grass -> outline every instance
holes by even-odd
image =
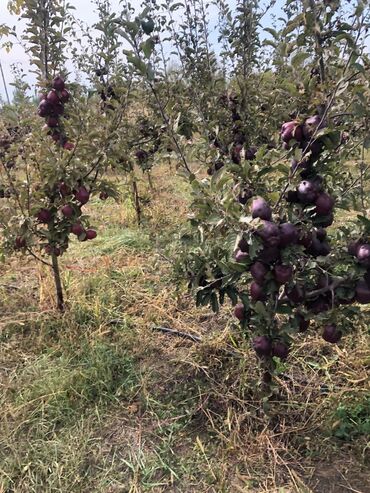
[[[97,241],[82,243],[74,242],[68,254],[61,259],[68,309],[62,317],[54,311],[52,278],[46,268],[14,259],[1,267],[0,306],[2,316],[0,322],[0,493],[55,492],[82,493],[232,493],[236,492],[319,493],[370,492],[368,470],[370,449],[367,437],[369,410],[368,352],[366,326],[337,346],[327,346],[312,329],[308,337],[297,336],[288,367],[282,368],[275,399],[267,414],[261,411],[262,401],[254,386],[259,374],[253,353],[230,321],[230,307],[225,307],[218,316],[203,308],[197,309],[189,296],[176,290],[172,282],[172,268],[161,253],[170,246],[183,222],[187,209],[187,188],[164,169],[159,169],[154,179],[157,190],[154,195],[141,184],[142,193],[150,207],[145,208],[145,222],[141,228],[135,227],[133,210],[128,200],[121,203],[95,201],[89,206],[93,224],[100,224]],[[155,324],[200,335],[205,342],[197,344],[152,331]],[[234,341],[240,343],[240,358],[231,357],[224,348],[234,348]]]

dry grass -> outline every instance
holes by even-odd
[[[308,338],[298,337],[287,366],[282,367],[273,403],[264,403],[255,386],[259,376],[254,354],[229,316],[231,307],[226,307],[216,316],[207,309],[196,309],[190,296],[176,290],[173,284],[171,265],[162,255],[162,245],[169,242],[183,223],[187,209],[187,189],[164,169],[159,168],[154,178],[156,194],[140,185],[148,206],[145,210],[147,222],[140,230],[133,225],[134,214],[128,199],[122,204],[94,202],[90,211],[101,226],[96,242],[75,244],[62,262],[69,310],[61,317],[54,312],[52,278],[44,268],[14,260],[1,267],[0,306],[2,313],[0,324],[0,404],[0,491],[20,493],[36,492],[159,493],[217,493],[228,492],[325,493],[370,492],[368,473],[369,445],[365,434],[353,435],[355,411],[369,403],[368,358],[366,327],[337,346],[328,346],[312,331]],[[203,342],[198,344],[152,331],[157,324],[201,336]],[[333,435],[347,423],[347,439],[338,439]],[[348,409],[348,418],[339,417],[336,411],[340,403]],[[229,355],[237,348],[239,358]]]

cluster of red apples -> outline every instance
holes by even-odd
[[[317,287],[310,293],[306,293],[305,287],[295,281],[295,266],[282,261],[284,249],[297,245],[303,247],[304,255],[310,257],[329,256],[331,249],[327,236],[326,228],[333,223],[334,198],[325,192],[323,178],[315,172],[314,164],[324,147],[320,139],[315,139],[315,135],[319,129],[323,127],[322,119],[316,115],[305,120],[302,125],[295,121],[286,123],[282,126],[281,133],[284,149],[297,144],[303,151],[301,162],[293,161],[292,166],[293,175],[300,171],[302,180],[295,189],[287,192],[285,198],[291,207],[297,208],[297,214],[301,219],[298,224],[283,221],[279,218],[273,219],[273,210],[266,200],[260,197],[254,198],[251,205],[251,217],[259,220],[251,234],[259,239],[262,249],[252,259],[250,255],[250,246],[245,237],[240,240],[235,255],[235,260],[245,264],[252,278],[249,290],[250,298],[253,303],[261,302],[266,303],[271,292],[275,290],[274,299],[282,286],[284,286],[277,303],[288,303],[294,310],[295,325],[301,333],[308,329],[312,316],[323,313],[340,304],[359,303],[370,303],[370,244],[363,240],[353,242],[349,247],[349,253],[356,257],[358,263],[368,269],[363,278],[354,287],[355,295],[350,299],[340,299],[332,287],[332,279],[317,272]],[[289,355],[289,343],[277,333],[273,336],[262,335],[254,338],[252,344],[259,358],[276,356],[284,360]],[[329,343],[336,343],[342,338],[342,331],[334,324],[328,324],[323,328],[322,338]],[[247,313],[243,303],[238,303],[234,310],[234,315],[242,322],[246,321]],[[245,202],[254,194],[250,193]]]
[[[97,238],[97,232],[93,229],[85,228],[79,218],[82,213],[81,208],[90,200],[90,191],[83,185],[78,185],[73,191],[65,182],[59,182],[55,191],[55,198],[66,203],[58,207],[54,203],[49,207],[42,208],[36,213],[35,217],[40,225],[47,225],[49,231],[53,233],[53,237],[45,247],[45,252],[50,255],[60,256],[68,247],[68,234],[71,233],[77,236],[80,241],[91,240]],[[19,235],[15,240],[15,249],[21,249],[27,246],[26,239]],[[105,192],[101,192],[100,197],[104,201],[108,196]],[[68,233],[66,238],[65,232]]]
[[[66,88],[65,83],[62,77],[58,76],[52,81],[52,89],[47,93],[41,95],[40,100],[41,98],[38,108],[38,115],[43,118],[45,118],[45,130],[48,130],[48,134],[52,137],[53,141],[67,150],[71,150],[74,148],[74,144],[68,141],[62,127],[61,118],[64,114],[64,106],[70,98],[70,94]]]

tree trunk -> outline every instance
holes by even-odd
[[[149,187],[151,191],[154,191],[154,188],[151,174],[150,170],[147,171],[148,181]]]
[[[58,260],[57,256],[53,253],[52,256],[52,266],[55,284],[56,291],[57,305],[58,309],[62,312],[64,311],[64,303],[63,290],[61,282],[60,275]]]
[[[141,225],[141,212],[140,199],[137,184],[136,178],[134,174],[134,171],[132,170],[131,184],[132,190],[133,201],[135,209],[137,221],[137,225]]]

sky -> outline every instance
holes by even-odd
[[[29,68],[29,60],[27,55],[19,44],[15,44],[11,52],[7,53],[5,49],[0,49],[0,58],[8,91],[11,95],[12,89],[11,84],[13,77],[11,67],[14,64],[19,64],[27,72]],[[96,14],[91,0],[69,0],[69,3],[77,9],[74,12],[75,17],[90,25],[94,23],[96,19]],[[13,28],[14,24],[17,28],[17,32],[21,32],[22,28],[22,23],[14,16],[10,15],[6,7],[7,0],[0,0],[0,23],[4,23]],[[276,4],[272,12],[272,15],[278,15],[280,11],[283,0],[277,0]],[[6,98],[3,82],[0,76],[0,96],[4,101]],[[120,11],[119,0],[111,0],[113,10]],[[141,0],[130,0],[133,6],[138,6],[142,3]],[[266,26],[272,22],[271,15],[264,20]],[[27,82],[32,83],[33,79],[31,75],[27,77]]]

